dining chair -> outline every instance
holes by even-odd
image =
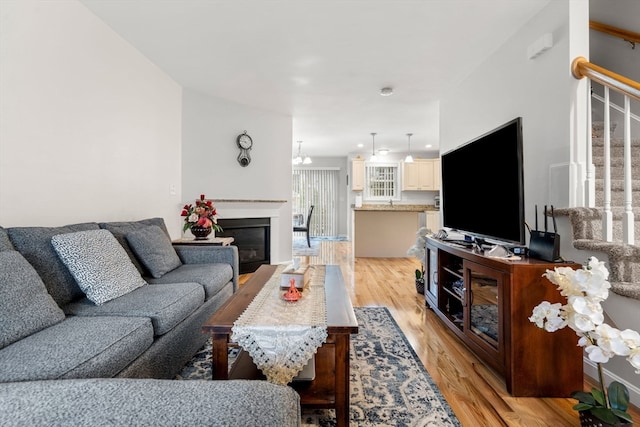
[[[301,225],[294,226],[293,229],[294,232],[305,232],[308,245],[308,247],[311,247],[310,242],[310,236],[309,236],[311,217],[312,219],[312,214],[314,209],[314,205],[311,205],[309,209],[309,210],[306,223]]]

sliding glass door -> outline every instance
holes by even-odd
[[[310,206],[314,204],[314,209],[311,222],[310,235],[316,237],[334,237],[338,235],[338,217],[337,213],[339,170],[335,168],[311,168],[293,169],[293,191],[292,204],[293,214],[306,221],[307,216]]]

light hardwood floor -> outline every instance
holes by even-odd
[[[489,368],[479,359],[446,328],[432,311],[425,307],[424,296],[416,293],[414,282],[414,271],[421,266],[415,258],[353,258],[352,242],[320,241],[319,256],[300,257],[301,264],[332,264],[340,267],[354,307],[383,306],[388,308],[418,355],[420,359],[450,405],[464,427],[516,426],[521,427],[579,427],[580,423],[576,412],[571,409],[576,400],[560,398],[533,398],[513,397],[508,394],[502,378]],[[635,408],[631,413],[634,420],[640,420],[640,412]],[[242,275],[240,282],[244,282],[251,275]],[[591,385],[585,382],[585,389],[590,389]]]

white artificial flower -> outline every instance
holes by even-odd
[[[603,279],[607,280],[609,276],[609,272],[606,267],[604,261],[600,261],[595,257],[590,257],[587,264],[587,268],[596,273],[602,275]]]
[[[195,213],[192,213],[188,218],[188,222],[197,222],[199,219],[199,215]]]
[[[640,347],[636,347],[638,348],[633,349],[627,359],[632,366],[636,369],[635,373],[640,374]]]
[[[430,231],[430,230],[425,227],[420,227],[416,233],[416,236],[419,237],[424,237],[431,232]]]
[[[569,267],[559,267],[552,270],[547,270],[543,276],[558,287],[559,293],[567,298],[567,304],[562,306],[558,303],[554,304],[544,301],[534,308],[532,315],[529,320],[545,330],[552,332],[567,325],[574,330],[579,338],[578,345],[584,348],[590,360],[599,364],[607,362],[616,355],[627,356],[627,361],[636,369],[636,373],[640,374],[640,333],[629,329],[622,331],[612,327],[604,322],[604,314],[601,304],[608,296],[611,285],[608,281],[609,273],[604,263],[592,256],[586,265],[580,270],[574,270]]]
[[[621,336],[621,332],[617,329],[612,327],[607,324],[601,324],[595,328],[594,334],[596,338],[599,347],[601,348],[609,354],[613,354],[623,356],[629,355],[631,350],[629,348],[625,343]]]
[[[596,326],[602,323],[604,319],[602,308],[600,304],[594,303],[590,300],[582,296],[572,296],[568,298],[568,303],[565,307],[567,321],[570,328],[577,332],[588,332],[594,330]]]
[[[532,315],[529,320],[534,323],[540,328],[543,328],[549,332],[553,332],[566,326],[566,322],[562,317],[561,310],[563,306],[559,303],[552,304],[547,301],[544,301],[534,308]]]
[[[608,362],[610,358],[614,356],[615,354],[606,351],[600,347],[596,345],[590,345],[585,348],[586,353],[587,353],[590,360],[597,363],[604,363]]]
[[[562,296],[578,295],[582,295],[582,289],[576,285],[574,278],[576,271],[568,267],[559,267],[553,270],[547,270],[547,272],[543,275],[554,284],[557,285]]]
[[[621,337],[629,348],[633,350],[633,349],[640,348],[640,333],[629,329],[626,329],[620,332]]]

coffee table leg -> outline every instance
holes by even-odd
[[[335,401],[336,421],[338,427],[345,427],[349,426],[349,416],[350,394],[349,388],[350,374],[350,355],[349,357],[350,350],[349,346],[350,338],[349,334],[335,334],[335,393],[336,403]]]
[[[212,380],[228,380],[228,335],[224,334],[212,334]]]

